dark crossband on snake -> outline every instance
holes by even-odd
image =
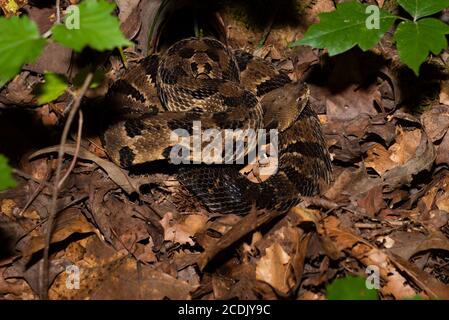
[[[309,103],[309,91],[305,83],[291,81],[287,74],[278,70],[270,63],[239,49],[233,50],[214,38],[186,38],[175,43],[162,54],[154,54],[143,59],[134,67],[125,71],[124,75],[111,86],[106,98],[107,105],[118,114],[117,120],[110,123],[103,135],[104,146],[111,160],[124,169],[158,160],[170,162],[171,151],[178,146],[179,141],[173,140],[173,132],[180,131],[193,135],[195,122],[201,124],[201,131],[216,129],[234,132],[241,130],[277,130],[277,171],[263,181],[253,181],[240,171],[244,164],[208,164],[200,162],[178,165],[177,178],[210,212],[242,214],[248,213],[254,205],[258,208],[285,211],[298,203],[301,196],[311,196],[319,193],[321,183],[329,183],[331,176],[331,161],[319,120]],[[234,160],[248,154],[253,146],[247,141],[240,155],[235,149],[231,154]]]

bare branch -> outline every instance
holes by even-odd
[[[73,105],[70,111],[66,122],[63,131],[60,142],[60,147],[58,153],[57,165],[55,174],[54,187],[51,200],[48,220],[47,222],[45,238],[45,244],[42,269],[41,273],[39,290],[41,299],[48,299],[49,273],[49,250],[54,222],[57,212],[57,199],[60,186],[61,174],[63,158],[65,153],[64,148],[71,125],[76,114],[80,106],[83,97],[88,89],[93,77],[93,73],[89,73],[85,79],[83,85],[76,96],[75,96]]]

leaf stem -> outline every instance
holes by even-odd
[[[405,18],[398,16],[394,16],[395,18],[403,21],[410,21],[410,19]]]

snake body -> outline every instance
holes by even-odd
[[[211,212],[244,214],[249,212],[254,203],[257,207],[285,211],[298,202],[298,196],[309,196],[318,193],[321,183],[331,181],[331,162],[319,121],[308,102],[308,89],[304,83],[291,81],[287,74],[279,71],[270,63],[241,50],[232,50],[217,40],[210,38],[189,38],[176,42],[164,54],[147,56],[133,68],[126,71],[111,87],[105,100],[116,115],[104,132],[103,141],[109,157],[118,165],[125,168],[157,160],[169,160],[170,152],[177,142],[170,138],[174,130],[181,129],[193,135],[193,121],[200,121],[202,129],[275,129],[279,132],[278,141],[278,171],[262,183],[254,183],[239,171],[242,166],[234,165],[209,165],[201,164],[179,166],[178,178]],[[242,155],[232,154],[235,159],[248,153],[252,146],[248,144]]]

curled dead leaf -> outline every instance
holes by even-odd
[[[291,258],[278,243],[276,243],[266,249],[265,254],[256,264],[256,279],[263,281],[268,283],[279,291],[285,294],[293,287],[292,279],[289,270],[289,265]]]
[[[414,153],[407,151],[407,155],[400,156],[398,153],[393,159],[398,163],[406,161],[404,164],[391,169],[383,175],[384,185],[384,191],[387,192],[392,191],[403,185],[409,185],[413,178],[413,176],[423,171],[430,170],[434,162],[436,155],[434,146],[425,133],[422,131],[419,144]],[[403,150],[411,150],[410,145],[406,143]],[[410,138],[416,137],[416,134],[410,133]]]
[[[173,215],[171,212],[167,212],[161,220],[160,222],[164,230],[164,241],[171,241],[174,243],[185,244],[189,244],[193,246],[195,244],[192,238],[195,234],[204,228],[207,220],[207,217],[204,215],[196,214],[192,215],[188,215],[180,222],[173,222]]]

